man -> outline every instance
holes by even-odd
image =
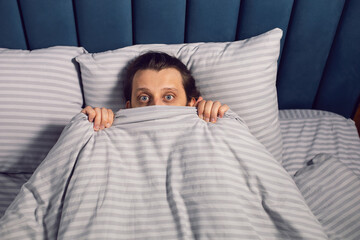
[[[217,101],[206,101],[201,97],[199,92],[196,88],[195,81],[190,72],[180,60],[165,53],[159,52],[148,52],[136,58],[129,64],[124,85],[124,94],[126,102],[126,108],[132,108],[156,105],[186,106],[193,107],[197,107],[199,117],[207,122],[215,123],[218,117],[222,118],[224,114],[229,108],[226,104],[222,105]],[[114,118],[114,114],[111,109],[101,108],[94,108],[88,106],[81,111],[88,115],[89,122],[94,122],[94,130],[96,131],[108,128],[112,125]]]

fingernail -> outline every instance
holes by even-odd
[[[203,119],[203,115],[201,114],[200,113],[199,118]]]
[[[94,128],[96,130],[100,129],[99,128],[99,125],[95,125]]]
[[[209,118],[205,118],[205,121],[208,122],[209,122]]]
[[[215,118],[211,118],[211,122],[215,123],[216,122]]]
[[[107,123],[106,126],[106,128],[109,128],[110,127],[110,123]]]
[[[100,129],[104,129],[106,127],[102,124],[101,123]]]

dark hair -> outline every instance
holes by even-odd
[[[200,92],[196,89],[195,80],[185,65],[178,59],[165,53],[161,52],[155,52],[151,51],[141,55],[132,60],[127,67],[123,90],[124,92],[125,101],[131,101],[132,85],[134,76],[137,71],[149,69],[158,71],[169,68],[173,68],[177,69],[180,73],[182,77],[182,81],[188,103],[193,97],[196,99],[200,96]]]

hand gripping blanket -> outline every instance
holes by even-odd
[[[119,111],[112,127],[98,132],[93,132],[92,123],[88,123],[87,116],[81,113],[75,116],[65,128],[59,140],[7,210],[0,222],[0,239],[217,239],[327,239],[321,226],[305,203],[303,198],[290,176],[262,145],[250,133],[246,125],[237,115],[230,111],[215,124],[206,122],[198,118],[195,108],[185,107],[153,106]]]

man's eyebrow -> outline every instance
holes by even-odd
[[[150,90],[147,88],[136,88],[135,90],[136,92],[143,91],[147,92]]]
[[[135,91],[137,92],[142,91],[147,92],[151,91],[147,88],[136,88]],[[173,91],[178,92],[178,89],[177,88],[173,88],[169,87],[170,88],[163,88],[160,90]]]
[[[162,90],[173,91],[179,92],[178,91],[178,89],[176,88],[162,88]]]

